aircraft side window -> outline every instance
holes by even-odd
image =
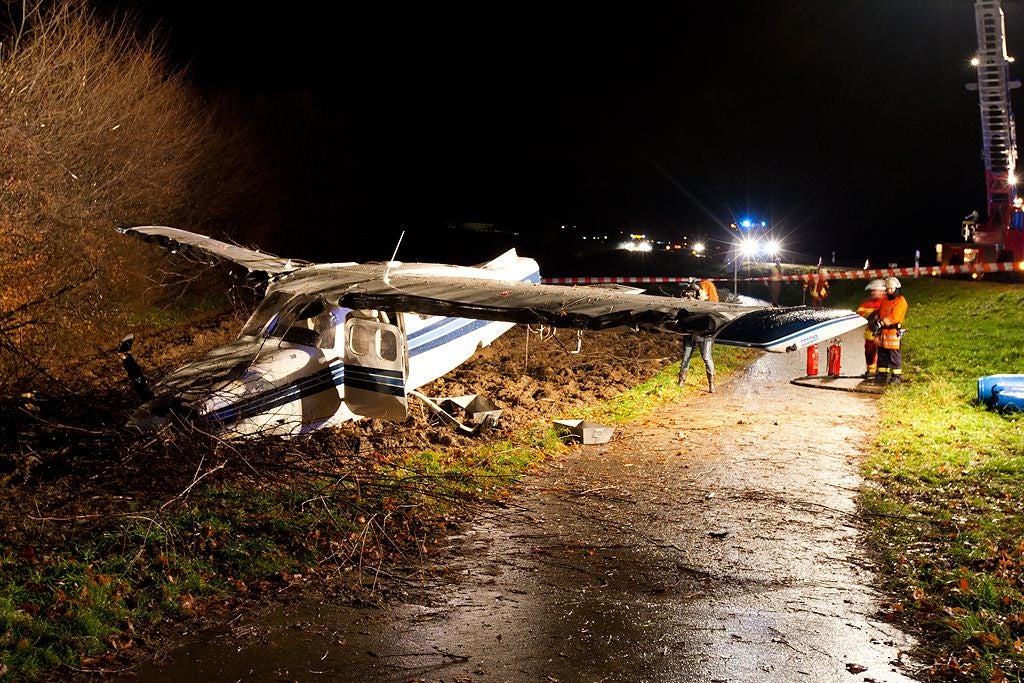
[[[398,356],[398,345],[396,336],[391,330],[381,330],[378,334],[378,346],[380,358],[386,361],[392,362],[396,360]]]
[[[369,354],[374,332],[373,328],[362,325],[354,325],[350,328],[349,343],[350,352],[358,356],[365,356]]]

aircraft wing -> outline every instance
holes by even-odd
[[[139,237],[144,240],[156,243],[172,252],[185,252],[195,257],[212,256],[244,269],[243,274],[265,280],[277,275],[291,272],[310,264],[304,261],[280,258],[263,252],[227,243],[199,234],[174,228],[161,226],[140,226],[128,228],[119,228],[118,232]]]
[[[378,277],[358,277],[355,268],[336,271],[337,279],[322,272],[306,286],[317,289],[327,300],[352,309],[373,309],[532,324],[543,324],[561,328],[598,330],[621,326],[677,333],[690,332],[715,336],[716,343],[778,352],[796,350],[865,325],[865,319],[850,310],[757,307],[642,294],[598,287],[548,285],[511,281],[497,281],[463,277],[392,273],[386,281]]]
[[[287,291],[315,294],[342,307],[544,325],[561,328],[600,330],[619,326],[669,332],[714,335],[716,343],[776,351],[790,351],[829,339],[866,324],[865,319],[851,311],[834,309],[778,308],[721,303],[643,294],[618,288],[554,285],[454,274],[459,268],[436,266],[448,273],[430,273],[398,265],[394,271],[384,264],[335,264],[313,265],[303,261],[284,259],[179,229],[159,226],[143,226],[119,230],[173,250],[215,257],[244,268],[247,275],[256,275]]]

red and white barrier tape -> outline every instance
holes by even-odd
[[[828,280],[848,279],[850,280],[883,278],[892,276],[913,277],[928,277],[948,275],[963,275],[1002,272],[1024,272],[1024,262],[1004,262],[991,264],[935,266],[834,271],[828,271]],[[670,284],[690,281],[690,277],[658,276],[626,276],[622,277],[550,277],[540,278],[543,284],[570,284],[583,285],[606,284]],[[806,281],[816,276],[814,272],[799,274],[742,278],[735,278],[735,282],[764,281],[797,282]],[[734,278],[707,278],[717,282],[733,282]]]

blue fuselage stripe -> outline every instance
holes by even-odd
[[[259,394],[246,397],[234,403],[209,413],[205,417],[225,424],[248,418],[274,409],[303,398],[344,385],[366,390],[398,396],[405,395],[403,376],[400,371],[379,369],[345,364],[338,359],[328,367],[314,374]],[[413,357],[439,347],[491,324],[500,324],[493,321],[446,317],[408,334],[409,356]],[[540,282],[540,272],[535,272],[522,279],[527,282]]]
[[[461,323],[461,326],[453,329],[440,336],[413,345],[412,340],[410,335],[409,356],[413,357],[444,345],[484,327],[490,324],[501,324],[491,321],[454,318],[448,318],[453,323]]]
[[[225,424],[244,419],[282,406],[299,399],[308,397],[324,391],[332,389],[342,384],[344,380],[345,369],[344,364],[338,361],[324,369],[283,386],[255,395],[246,397],[234,403],[206,415],[206,419],[212,419]]]

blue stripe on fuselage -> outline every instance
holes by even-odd
[[[396,371],[373,369],[352,365],[347,367],[339,359],[326,368],[311,375],[257,395],[248,396],[232,404],[209,413],[203,418],[227,424],[278,408],[286,404],[347,383],[354,387],[398,396],[404,394],[404,386],[401,373]],[[407,338],[410,357],[426,352],[495,322],[491,321],[446,317],[410,334]],[[540,282],[539,271],[535,271],[522,280],[534,283]],[[419,344],[413,345],[413,340],[419,340]],[[346,383],[346,371],[350,374]]]
[[[308,397],[341,385],[344,380],[345,368],[343,362],[335,361],[325,368],[313,374],[259,394],[248,396],[234,403],[207,414],[205,418],[226,424],[244,419],[282,406],[293,401]]]

